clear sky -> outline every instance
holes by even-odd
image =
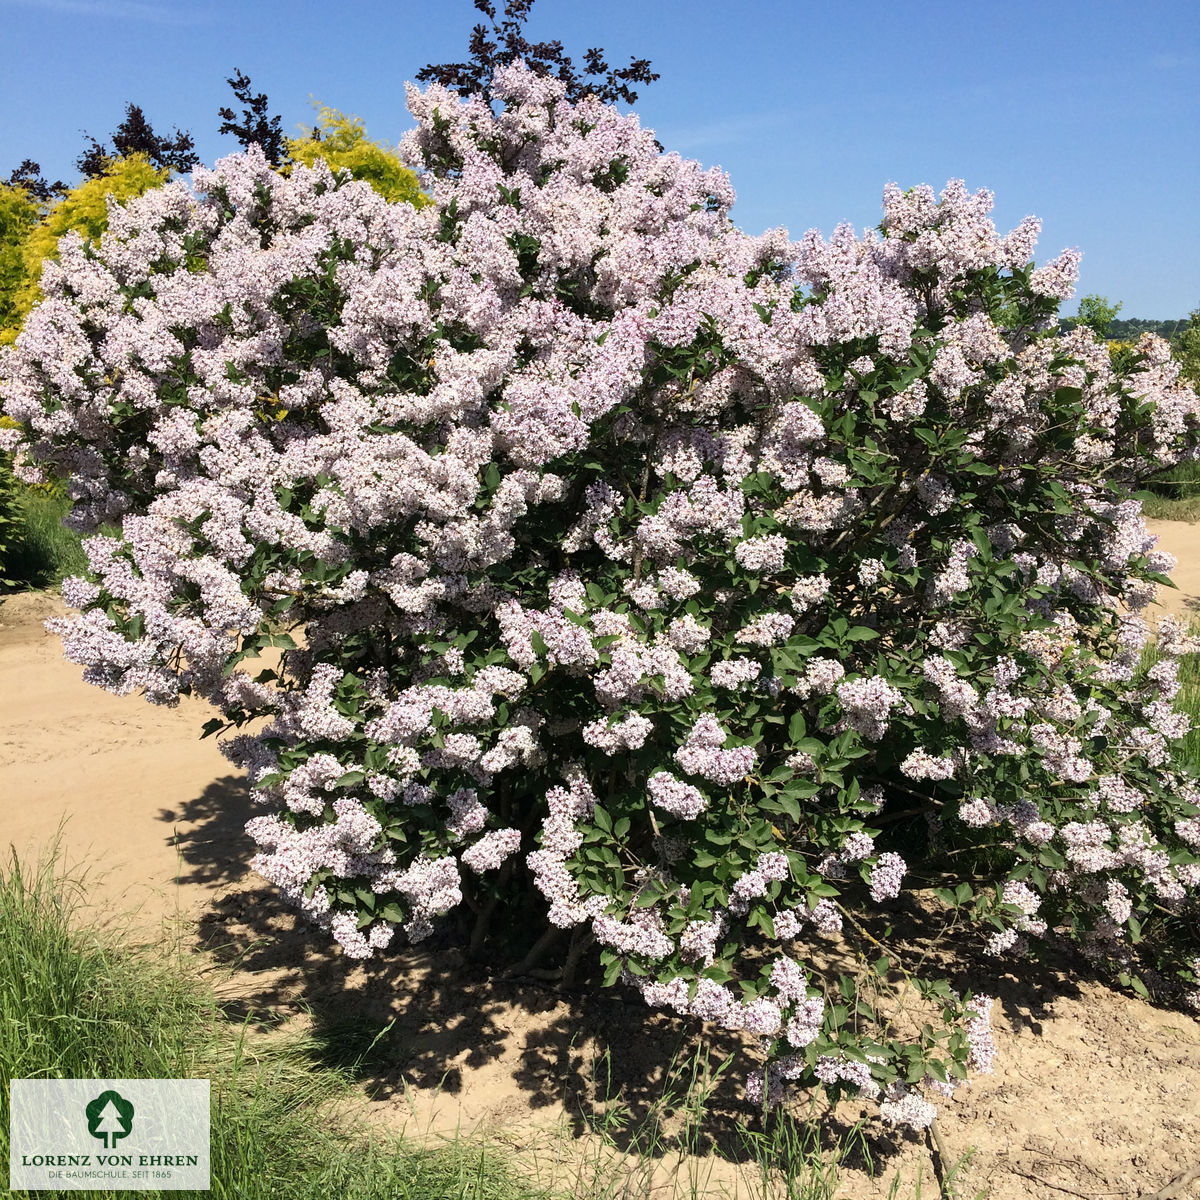
[[[1031,211],[1044,219],[1039,261],[1072,244],[1084,250],[1080,290],[1124,301],[1123,317],[1178,318],[1200,305],[1200,0],[724,0],[538,0],[528,27],[530,38],[560,38],[578,62],[587,46],[602,45],[613,64],[649,57],[663,78],[643,91],[637,110],[665,147],[727,169],[739,194],[734,218],[750,233],[785,224],[795,236],[814,226],[827,233],[842,219],[861,227],[877,223],[884,182],[943,184],[951,176],[996,192],[996,223],[1006,230]],[[72,181],[85,130],[103,140],[120,121],[126,101],[139,103],[159,132],[187,128],[205,162],[238,147],[217,134],[217,108],[232,101],[225,77],[240,67],[267,93],[289,132],[311,118],[310,97],[365,118],[371,136],[396,140],[409,126],[402,86],[423,64],[463,58],[475,11],[469,0],[363,0],[345,5],[298,0],[0,0],[0,176],[28,156],[40,161],[47,175]]]

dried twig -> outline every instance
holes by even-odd
[[[1104,1197],[1113,1197],[1126,1196],[1132,1194],[1127,1190],[1098,1192],[1094,1191],[1088,1192],[1079,1190],[1066,1185],[1056,1183],[1042,1176],[1011,1166],[1007,1168],[1011,1173],[1016,1174],[1049,1188],[1079,1197],[1083,1200],[1099,1200]]]
[[[1200,1163],[1185,1171],[1171,1180],[1161,1189],[1151,1194],[1144,1196],[1142,1200],[1172,1200],[1180,1195],[1183,1188],[1192,1182],[1200,1178]]]
[[[936,1117],[930,1123],[928,1128],[934,1151],[932,1155],[934,1169],[938,1182],[942,1200],[959,1200],[947,1176],[947,1169],[949,1158]]]

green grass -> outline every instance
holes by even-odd
[[[1180,660],[1178,679],[1181,685],[1181,689],[1177,699],[1177,706],[1191,718],[1192,727],[1184,739],[1185,758],[1200,763],[1200,654],[1184,655]],[[1193,623],[1190,630],[1193,635],[1200,634],[1200,625]]]
[[[1146,482],[1151,490],[1176,499],[1185,499],[1200,498],[1200,461],[1193,460],[1183,462],[1156,475]]]
[[[1188,715],[1193,726],[1183,740],[1184,759],[1200,763],[1200,653],[1184,655],[1180,657],[1177,679],[1181,686],[1175,702],[1178,709]],[[1142,666],[1149,667],[1162,657],[1152,639],[1144,648],[1142,654]],[[1192,620],[1189,625],[1189,634],[1200,637],[1200,621]]]
[[[514,1200],[534,1193],[493,1149],[461,1140],[435,1150],[415,1149],[394,1137],[368,1137],[353,1112],[352,1073],[322,1065],[319,1042],[284,1032],[254,1034],[228,1018],[182,956],[159,948],[123,949],[109,936],[78,929],[71,915],[80,891],[56,875],[50,865],[25,868],[15,858],[0,878],[0,1158],[8,1169],[8,1088],[12,1078],[209,1078],[212,1090],[211,1193],[168,1193],[245,1200]],[[123,1197],[128,1193],[92,1192],[94,1196]],[[26,1194],[47,1197],[61,1194],[45,1191]]]
[[[1200,519],[1200,461],[1188,461],[1168,469],[1146,481],[1143,486],[1149,490],[1143,493],[1143,511],[1148,518],[1194,522]]]
[[[1148,519],[1169,520],[1193,523],[1200,521],[1200,496],[1191,496],[1175,499],[1153,494],[1142,500],[1143,513]]]
[[[70,507],[69,498],[40,489],[22,488],[17,491],[13,515],[16,523],[9,533],[9,548],[0,576],[8,580],[10,588],[45,588],[57,586],[65,576],[81,573],[87,566],[79,535],[63,526],[62,521]]]

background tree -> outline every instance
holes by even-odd
[[[235,67],[235,75],[226,79],[236,98],[242,105],[242,119],[238,121],[234,109],[224,106],[218,111],[223,121],[218,132],[232,134],[244,148],[257,143],[273,166],[279,166],[285,156],[285,142],[280,115],[268,116],[269,104],[266,93],[253,93],[251,79]]]
[[[154,169],[187,172],[199,162],[190,133],[176,129],[172,138],[158,136],[141,108],[132,103],[126,105],[125,118],[112,135],[113,150],[84,132],[91,144],[76,161],[77,168],[90,180],[105,175],[107,165],[115,158],[123,158],[141,154]]]
[[[1177,342],[1179,335],[1189,322],[1187,317],[1169,319],[1123,318],[1113,320],[1109,327],[1109,337],[1126,339],[1136,341],[1143,333],[1151,332],[1173,343]]]
[[[292,162],[312,166],[317,159],[323,160],[333,170],[347,170],[353,178],[364,180],[389,201],[410,203],[419,207],[429,202],[420,190],[416,175],[387,143],[369,140],[364,122],[360,118],[346,115],[328,106],[320,106],[317,125],[306,129],[302,138],[285,140],[286,155]]]
[[[1071,320],[1072,327],[1087,327],[1102,338],[1108,338],[1110,326],[1123,305],[1120,301],[1115,304],[1110,303],[1107,297],[1089,293],[1080,299],[1077,316]]]
[[[67,191],[67,186],[61,179],[50,184],[41,173],[40,163],[26,157],[10,174],[7,182],[9,186],[22,188],[39,201],[48,202],[55,196]]]
[[[1200,307],[1191,312],[1188,324],[1180,335],[1177,356],[1182,364],[1182,375],[1195,384],[1200,384]]]
[[[416,75],[418,81],[440,83],[467,97],[481,92],[491,103],[491,82],[496,69],[520,58],[539,76],[554,75],[566,85],[566,99],[574,103],[586,95],[593,95],[608,103],[636,103],[638,94],[630,84],[649,84],[660,78],[659,74],[650,71],[650,60],[633,58],[627,67],[615,70],[609,67],[602,49],[594,48],[585,51],[583,75],[579,73],[559,40],[528,42],[522,29],[535,0],[506,0],[503,21],[497,21],[496,6],[488,0],[474,0],[475,8],[489,19],[492,29],[481,23],[474,26],[469,43],[470,61],[427,65]]]
[[[10,183],[0,183],[0,341],[9,340],[3,336],[9,329],[18,327],[26,309],[18,310],[17,297],[26,284],[28,271],[25,259],[25,245],[42,217],[42,207],[35,195],[22,185]]]

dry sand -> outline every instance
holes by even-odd
[[[222,964],[218,988],[234,1009],[266,1022],[283,1018],[309,1022],[335,1055],[356,1056],[392,1021],[374,1049],[364,1081],[374,1119],[426,1134],[478,1129],[515,1148],[543,1171],[560,1158],[569,1177],[586,1157],[570,1141],[616,1091],[636,1123],[658,1111],[672,1055],[693,1045],[680,1028],[611,993],[585,1000],[530,983],[496,983],[454,955],[411,949],[364,967],[325,953],[325,939],[299,926],[245,866],[252,848],[241,827],[250,814],[245,784],[199,730],[210,710],[187,702],[174,710],[154,708],[133,697],[118,699],[84,684],[40,622],[62,609],[57,599],[37,594],[11,597],[0,606],[0,840],[31,857],[60,834],[68,865],[89,871],[90,918],[101,923],[120,914],[126,926],[153,935],[166,923],[209,961]],[[951,1158],[974,1151],[958,1182],[963,1198],[981,1193],[995,1200],[1048,1200],[1065,1196],[1147,1197],[1200,1159],[1200,1023],[1087,982],[1069,983],[1048,969],[993,979],[1000,1055],[995,1075],[977,1078],[941,1115],[942,1133]],[[936,1194],[925,1140],[892,1133],[875,1124],[866,1133],[878,1176],[872,1179],[858,1166],[843,1173],[839,1198],[882,1197],[898,1172],[905,1181],[896,1196],[911,1197],[920,1171],[926,1197]],[[714,1094],[704,1149],[722,1153],[685,1162],[683,1194],[699,1179],[716,1194],[735,1188],[739,1172],[751,1172],[737,1130],[744,1117],[728,1080]],[[1200,613],[1200,526],[1151,522],[1164,547],[1179,557],[1178,591],[1162,593],[1164,607],[1183,614]],[[657,1195],[670,1196],[669,1159],[656,1164]],[[1200,1197],[1200,1181],[1174,1195]]]

